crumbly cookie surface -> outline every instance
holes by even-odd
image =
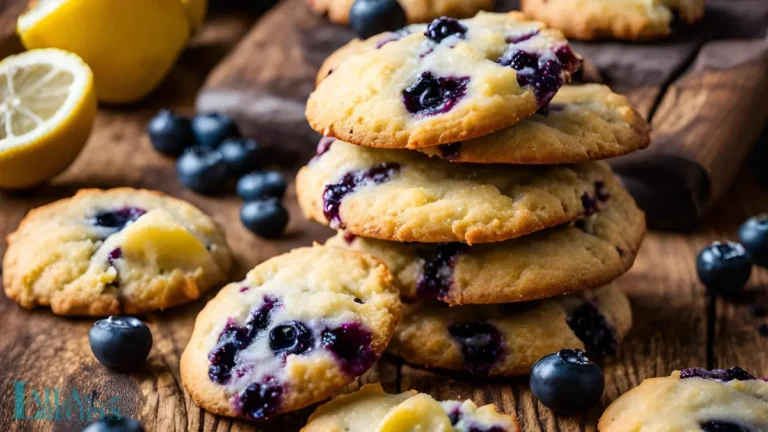
[[[706,371],[702,369],[694,368],[675,372],[669,377],[645,379],[639,386],[622,395],[609,406],[600,419],[598,428],[602,432],[616,432],[633,430],[652,431],[696,431],[711,432],[720,431],[755,432],[768,430],[768,378],[757,379],[739,368],[724,370]]]
[[[231,266],[231,253],[222,232],[212,219],[190,204],[157,192],[127,188],[118,188],[107,190],[81,190],[76,195],[33,210],[24,218],[16,231],[8,236],[8,249],[3,261],[3,284],[6,295],[25,308],[48,306],[58,315],[85,315],[136,314],[169,307],[197,298],[209,289],[225,281]]]
[[[527,303],[451,307],[435,301],[422,301],[404,305],[403,314],[388,351],[410,363],[430,368],[466,371],[478,376],[511,376],[528,374],[534,363],[542,357],[564,348],[581,349],[592,355],[612,355],[616,353],[619,342],[629,331],[632,321],[631,309],[627,298],[614,283],[599,289]]]
[[[468,432],[514,432],[520,430],[514,417],[498,413],[494,405],[487,405],[479,408],[471,401],[447,401],[439,402],[428,395],[411,390],[400,394],[386,394],[380,384],[369,384],[364,386],[357,392],[340,396],[321,406],[314,412],[301,432],[353,431],[358,432],[391,432],[411,430]]]
[[[521,5],[524,12],[532,18],[546,23],[551,27],[561,30],[569,38],[586,40],[605,39],[638,40],[650,40],[666,37],[672,32],[670,26],[674,17],[674,12],[678,13],[681,20],[691,24],[701,19],[705,10],[704,0],[522,0]]]
[[[601,201],[599,185],[614,177],[609,167],[601,162],[556,166],[485,166],[480,170],[473,166],[434,159],[414,151],[374,149],[352,145],[339,140],[323,139],[318,147],[318,156],[299,171],[297,178],[297,194],[301,208],[308,218],[365,237],[405,242],[437,243],[442,242],[485,243],[502,241],[582,218],[592,211],[593,201]]]
[[[470,17],[482,10],[493,10],[496,0],[398,0],[406,12],[407,22],[412,23],[418,23],[427,22],[442,16],[447,16],[455,18],[463,18]],[[344,24],[349,23],[349,12],[355,0],[308,0],[311,7],[319,14],[326,15],[333,23]]]
[[[637,208],[631,196],[612,178],[607,178],[600,192],[605,199],[595,207],[595,213],[576,223],[549,229],[508,241],[470,246],[455,243],[433,244],[400,243],[359,237],[342,232],[327,241],[327,246],[356,250],[371,254],[382,260],[400,281],[401,296],[408,299],[431,298],[453,305],[503,303],[529,301],[597,287],[613,280],[630,269],[645,233],[644,214]]]
[[[544,106],[579,67],[580,61],[560,32],[548,29],[541,23],[527,20],[521,13],[498,14],[481,12],[473,18],[459,21],[443,18],[434,21],[422,31],[423,26],[409,27],[387,35],[388,39],[374,41],[378,49],[353,56],[340,63],[327,78],[323,80],[309,98],[306,112],[310,125],[321,134],[361,145],[385,148],[418,148],[450,143],[488,134],[512,125]]]
[[[317,246],[310,248],[302,248],[266,261],[249,272],[245,280],[227,285],[198,315],[192,337],[181,358],[181,372],[183,384],[198,405],[215,414],[261,420],[323,400],[343,388],[371,367],[388,343],[399,317],[400,302],[393,276],[380,261],[367,254]]]

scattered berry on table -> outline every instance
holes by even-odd
[[[261,200],[247,202],[242,206],[240,215],[242,223],[252,232],[262,237],[270,239],[280,237],[284,231],[289,221],[289,214],[277,198],[272,197]]]
[[[192,130],[196,138],[200,145],[214,148],[220,145],[225,139],[233,137],[239,137],[240,133],[233,119],[227,115],[216,113],[208,113],[204,114],[200,114],[192,118],[191,123]]]
[[[238,138],[227,138],[219,145],[218,150],[222,155],[231,175],[238,177],[243,175],[258,168],[260,163],[261,150],[257,143],[252,139]]]
[[[768,337],[768,324],[763,323],[758,327],[758,331],[761,337]]]
[[[230,176],[228,167],[221,153],[214,149],[206,147],[196,147],[186,150],[176,163],[177,175],[181,183],[186,187],[196,192],[203,194],[212,194],[222,189],[228,181]]]
[[[406,12],[397,0],[356,0],[351,7],[349,17],[349,22],[350,26],[357,35],[362,38],[367,38],[383,32],[396,30],[406,25]]]
[[[768,267],[768,214],[763,214],[749,219],[739,228],[739,238],[741,243],[750,253],[755,263],[760,266],[764,267]]]
[[[170,156],[178,156],[182,154],[186,148],[197,145],[197,141],[193,133],[190,120],[176,114],[170,110],[161,110],[158,114],[151,119],[146,128],[147,133],[153,145],[157,151]]]
[[[144,432],[145,430],[139,421],[131,418],[123,417],[119,419],[101,419],[88,424],[81,432]]]
[[[741,244],[730,242],[715,242],[702,249],[697,258],[697,271],[699,278],[711,294],[724,295],[733,295],[738,293],[744,288],[751,274],[752,260],[749,254]]]
[[[281,199],[284,195],[287,188],[287,184],[285,179],[281,173],[274,171],[263,171],[247,174],[240,178],[237,183],[237,193],[243,200],[248,201],[257,200],[269,197]]]
[[[581,350],[563,349],[557,353],[548,355],[538,360],[531,370],[530,381],[531,391],[540,402],[557,413],[570,415],[585,412],[598,403],[604,389],[604,378],[602,370],[588,359]]]
[[[765,305],[759,303],[755,303],[751,305],[750,304],[750,308],[751,314],[755,317],[764,317],[768,316],[768,310]]]
[[[131,317],[110,316],[109,318],[100,320],[95,323],[89,332],[90,347],[97,360],[107,367],[119,370],[134,370],[139,368],[145,361],[152,347],[153,341],[150,329],[137,318]]]

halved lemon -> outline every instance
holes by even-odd
[[[41,49],[10,56],[0,61],[0,188],[11,189],[28,188],[42,183],[63,172],[76,158],[90,135],[97,109],[92,72],[86,63],[76,55],[57,49]]]
[[[190,25],[184,5],[180,0],[33,0],[17,22],[17,31],[26,49],[47,48],[59,48],[77,54],[90,66],[94,74],[98,101],[116,104],[134,102],[140,100],[157,87],[172,68],[190,37]]]

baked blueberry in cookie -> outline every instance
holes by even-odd
[[[62,315],[89,315],[98,316],[139,313],[170,307],[197,298],[210,289],[225,281],[231,265],[231,254],[222,231],[209,217],[188,203],[156,192],[127,188],[107,190],[81,190],[74,197],[58,201],[31,211],[9,237],[8,249],[3,261],[3,284],[7,296],[24,307],[50,306],[54,313]]]
[[[674,372],[668,377],[646,379],[640,385],[621,396],[610,405],[600,419],[598,427],[600,431],[613,432],[632,430],[665,430],[751,432],[768,430],[768,380],[756,378],[739,367],[735,367],[725,370],[710,370],[694,368]]]
[[[569,322],[575,312],[586,304],[593,305],[601,319],[602,331],[612,341],[614,352],[595,353],[603,355],[615,354],[615,348],[631,327],[631,311],[627,298],[614,284],[576,294],[517,304],[471,305],[452,307],[433,301],[420,301],[404,305],[403,315],[388,350],[409,363],[432,368],[465,371],[477,376],[511,376],[528,374],[534,363],[542,357],[565,348],[587,351],[593,342],[574,330]]]
[[[580,66],[580,61],[560,32],[551,30],[519,13],[480,13],[472,19],[458,20],[441,17],[426,26],[411,26],[404,32],[382,34],[344,48],[342,53],[333,55],[333,65],[324,65],[321,74],[326,74],[309,98],[306,113],[311,126],[324,135],[371,147],[415,149],[453,143],[489,134],[513,125],[543,107]]]
[[[193,335],[181,361],[182,382],[199,406],[214,413],[260,421],[317,402],[335,393],[369,369],[382,353],[392,334],[400,313],[400,302],[393,276],[381,262],[366,254],[317,246],[295,250],[267,261],[249,272],[245,280],[228,285],[204,308],[197,319]]]
[[[577,165],[545,166],[489,166],[480,171],[471,166],[432,159],[417,152],[402,150],[370,149],[335,140],[327,151],[299,171],[297,178],[297,194],[301,209],[308,218],[337,228],[342,227],[351,234],[401,242],[439,243],[460,242],[469,244],[497,242],[523,236],[539,230],[581,219],[596,209],[584,206],[583,195],[596,196],[599,182],[613,181],[614,176],[604,163],[591,162]],[[607,196],[602,196],[601,201],[609,200]]]
[[[386,394],[380,384],[367,384],[357,392],[337,397],[321,406],[314,412],[301,432],[350,431],[365,432],[438,431],[473,432],[512,432],[520,430],[514,417],[498,413],[494,405],[488,405],[478,408],[472,401],[437,401],[428,395],[411,390],[400,394]]]

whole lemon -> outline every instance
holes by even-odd
[[[190,24],[192,32],[195,32],[200,29],[205,19],[207,11],[207,0],[181,0],[185,7]]]
[[[97,98],[103,102],[116,104],[133,102],[141,99],[157,87],[170,70],[190,37],[190,24],[183,3],[178,0],[57,0],[37,1],[33,0],[17,22],[17,31],[25,47],[29,49],[50,47],[63,49],[75,53],[85,60],[94,72]]]

